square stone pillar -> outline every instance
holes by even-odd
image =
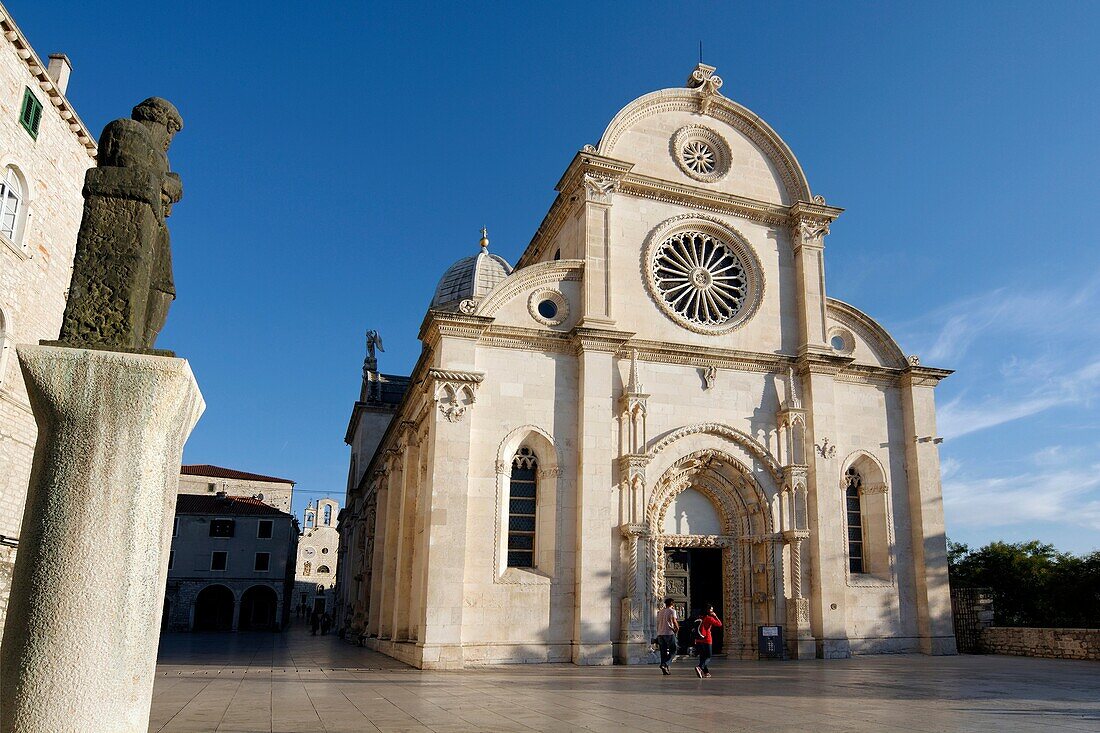
[[[934,387],[949,371],[923,368],[914,365],[901,378],[901,388],[905,438],[907,476],[918,631],[922,653],[931,654],[956,654],[948,574],[947,551],[942,499],[941,479],[935,416]]]
[[[807,357],[802,360],[802,376],[805,389],[807,414],[808,492],[809,537],[803,547],[808,550],[811,570],[810,617],[819,658],[848,658],[851,654],[847,631],[846,599],[847,577],[847,547],[844,497],[841,488],[840,461],[835,444],[836,424],[834,385],[835,365],[822,357]]]

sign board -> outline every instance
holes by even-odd
[[[761,659],[783,659],[784,657],[782,626],[758,626],[758,657]]]

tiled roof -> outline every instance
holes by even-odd
[[[294,480],[252,473],[206,464],[181,465],[181,475],[221,478],[280,483],[295,485]]]
[[[274,516],[291,517],[288,513],[281,511],[255,498],[209,495],[177,494],[176,514],[189,514]]]

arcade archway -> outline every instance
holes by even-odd
[[[231,590],[223,585],[211,585],[202,589],[195,599],[193,631],[231,631],[233,627],[233,620],[235,608],[235,599]]]

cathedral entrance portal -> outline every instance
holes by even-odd
[[[722,550],[715,548],[670,548],[665,550],[665,585],[667,596],[673,599],[673,605],[682,621],[678,642],[682,651],[686,652],[693,643],[690,621],[703,613],[708,606],[713,606],[719,615],[723,616]],[[722,629],[714,629],[713,634],[715,655],[721,653],[723,640]]]

